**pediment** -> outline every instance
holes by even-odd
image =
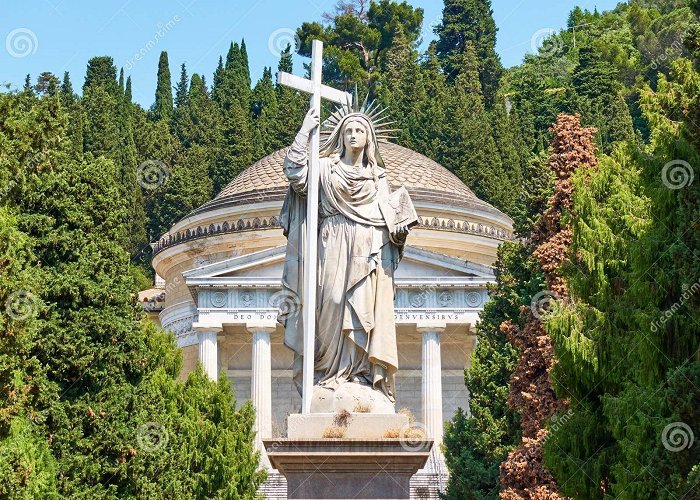
[[[224,285],[245,282],[253,282],[269,284],[278,283],[282,273],[286,247],[281,246],[261,251],[234,257],[198,267],[184,272],[183,276],[189,286],[206,285]],[[396,278],[404,281],[413,278],[420,280],[446,278],[478,278],[489,281],[494,279],[493,270],[488,267],[416,247],[407,246],[401,263],[396,273]]]

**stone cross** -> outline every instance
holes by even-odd
[[[303,352],[302,413],[310,413],[313,390],[314,362],[314,352],[317,275],[317,253],[319,186],[319,161],[320,125],[311,133],[310,140],[309,168],[307,176],[307,212],[304,229],[306,236],[303,256],[304,268],[304,277],[302,289],[302,319],[304,331]],[[320,114],[321,98],[346,106],[351,106],[352,100],[351,94],[322,84],[322,59],[323,43],[318,40],[312,40],[311,80],[280,71],[277,78],[278,83],[306,93],[311,94],[310,106]]]

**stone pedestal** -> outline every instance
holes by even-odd
[[[318,413],[334,413],[344,410],[351,412],[359,412],[375,414],[395,414],[395,405],[381,392],[367,385],[347,382],[342,384],[333,390],[315,384],[311,400],[311,414]]]
[[[344,433],[342,437],[348,439],[379,439],[389,437],[397,437],[405,434],[409,427],[409,418],[402,414],[351,414],[347,419],[346,423],[341,427]],[[309,414],[292,414],[287,417],[287,436],[291,439],[311,439],[322,438],[325,430],[331,427],[335,427],[334,420],[337,414],[331,413],[313,413]]]
[[[429,456],[433,441],[429,439],[407,441],[403,439],[263,439],[271,464],[287,478],[287,498],[292,499],[410,499],[410,479],[416,471],[424,466]]]

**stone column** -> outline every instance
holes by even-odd
[[[193,323],[193,330],[198,333],[199,345],[199,361],[202,363],[204,371],[212,381],[217,381],[219,368],[218,363],[218,337],[222,330],[222,326],[204,325]]]
[[[446,326],[444,322],[432,322],[428,323],[418,323],[417,328],[418,332],[422,333],[422,422],[425,426],[428,437],[434,438],[436,448],[442,440],[443,430],[441,363],[440,336]]]
[[[256,418],[253,430],[256,432],[255,443],[256,448],[261,451],[263,466],[270,467],[261,439],[272,437],[271,386],[272,382],[271,371],[271,341],[270,336],[275,330],[275,323],[248,323],[245,328],[252,334],[252,358],[251,381],[251,399],[256,412]]]

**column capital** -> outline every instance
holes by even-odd
[[[191,329],[197,333],[211,333],[222,334],[223,328],[221,324],[194,322]]]
[[[442,321],[434,321],[427,320],[425,321],[421,321],[416,324],[416,330],[420,333],[431,333],[429,332],[441,333],[445,330],[446,326],[446,322]]]
[[[271,334],[275,332],[276,328],[277,322],[276,320],[258,320],[260,321],[247,322],[245,325],[247,331],[252,334],[259,333],[267,333]]]

